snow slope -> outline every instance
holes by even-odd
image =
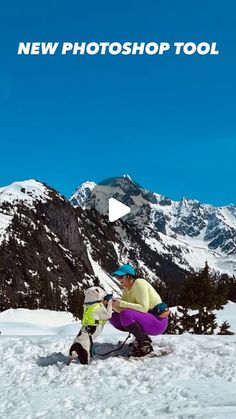
[[[67,353],[74,336],[80,327],[79,323],[73,322],[70,313],[58,313],[40,310],[8,310],[0,314],[0,327],[2,331],[0,358],[1,365],[0,376],[1,387],[0,398],[0,417],[14,419],[19,418],[70,419],[131,418],[186,419],[201,418],[210,419],[236,418],[236,403],[235,399],[236,385],[236,336],[195,336],[186,334],[181,336],[166,335],[153,338],[154,347],[168,346],[173,349],[172,353],[165,357],[133,361],[127,361],[121,358],[111,357],[107,359],[95,358],[89,366],[77,364],[72,364],[68,367],[60,363],[44,367],[37,366],[37,356],[46,356],[55,352]],[[98,340],[100,353],[105,352],[120,339],[124,339],[127,335],[107,325]],[[219,322],[227,319],[232,323],[232,329],[236,330],[236,305],[230,302],[224,310],[218,313]],[[32,336],[38,326],[44,327],[46,336]],[[22,323],[28,326],[28,336],[22,336]],[[16,336],[12,336],[13,325]]]
[[[37,201],[45,202],[50,199],[47,189],[43,184],[33,179],[28,180],[19,182],[15,182],[7,186],[0,189],[0,202],[7,202],[13,204],[19,202],[26,202],[28,206],[33,207]]]
[[[15,182],[7,186],[0,189],[0,245],[4,239],[8,241],[8,236],[6,232],[7,228],[11,225],[12,219],[14,215],[17,211],[17,204],[22,203],[26,205],[30,208],[34,208],[35,204],[40,201],[43,202],[50,200],[47,189],[42,183],[35,181],[37,180],[30,179],[30,180],[19,182]],[[2,208],[3,204],[7,204],[11,207],[7,209]]]

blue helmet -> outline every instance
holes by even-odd
[[[129,264],[123,264],[125,265],[121,265],[116,271],[112,272],[112,275],[117,276],[123,276],[127,274],[134,276],[136,275],[136,270]]]

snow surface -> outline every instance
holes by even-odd
[[[9,226],[10,225],[12,220],[12,216],[7,215],[3,213],[0,213],[0,246],[6,235],[6,230]]]
[[[97,262],[93,259],[92,254],[91,244],[88,242],[86,244],[88,257],[92,266],[94,274],[94,275],[98,277],[101,285],[105,290],[108,293],[113,293],[115,297],[116,296],[120,296],[121,295],[121,291],[119,286],[118,285],[118,281],[110,275],[100,266],[98,262]]]
[[[124,419],[154,418],[189,419],[199,418],[210,419],[236,418],[236,402],[235,398],[236,386],[236,336],[195,336],[186,334],[181,336],[165,335],[153,338],[154,347],[172,347],[172,353],[164,357],[130,361],[115,357],[105,359],[95,358],[90,365],[72,364],[68,367],[61,363],[42,367],[37,364],[38,357],[45,357],[56,352],[67,354],[73,339],[80,327],[79,322],[72,321],[72,315],[68,313],[39,310],[13,309],[0,313],[1,345],[0,360],[1,364],[0,377],[1,382],[0,403],[0,417],[14,419],[18,418],[71,419],[102,419],[107,418]],[[99,349],[102,354],[110,347],[126,337],[126,333],[119,332],[107,324],[102,334],[98,339]],[[233,330],[236,331],[236,304],[228,303],[223,310],[218,312],[218,320],[221,322],[226,319],[230,321]],[[44,328],[45,336],[32,336],[38,330],[40,335],[39,327]]]
[[[227,225],[233,229],[235,229],[236,219],[236,218],[232,211],[231,211],[229,206],[224,206],[226,207],[220,207],[219,210],[222,216],[223,216],[223,220]]]

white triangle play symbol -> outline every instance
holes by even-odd
[[[110,198],[109,201],[109,221],[112,222],[113,222],[124,216],[129,213],[130,213],[130,208],[124,204],[113,198]]]

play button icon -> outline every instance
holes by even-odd
[[[96,184],[93,182],[85,182],[74,195],[71,201],[74,206],[78,206],[88,211],[92,210],[91,214],[95,217],[99,214],[105,217],[104,222],[112,223],[122,218],[123,223],[115,225],[115,231],[118,231],[119,228],[123,228],[122,224],[127,223],[132,226],[137,226],[140,228],[145,228],[149,223],[152,212],[152,208],[151,204],[156,204],[158,201],[155,195],[143,188],[127,175],[124,176],[107,178]],[[157,220],[152,217],[151,222],[156,222],[158,225],[159,217]]]
[[[113,222],[126,215],[129,213],[130,213],[130,209],[128,206],[113,198],[110,198],[109,201],[109,221],[112,222]]]

